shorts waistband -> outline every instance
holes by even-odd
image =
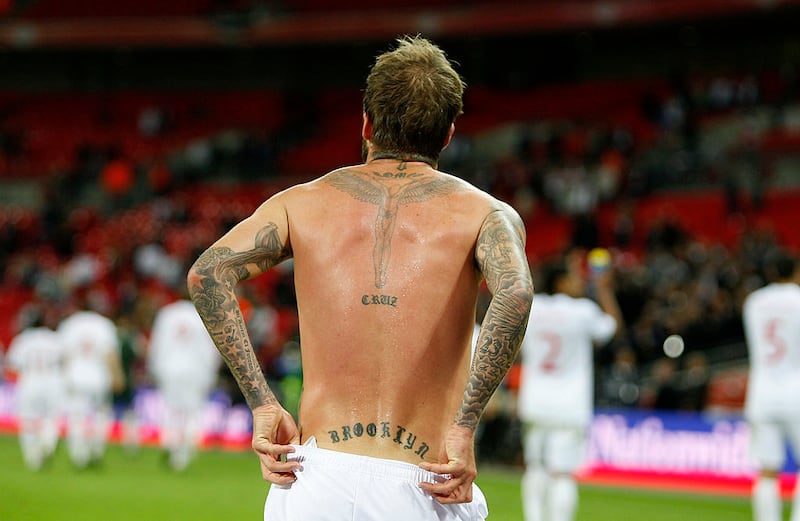
[[[442,475],[427,471],[411,463],[401,461],[379,458],[324,449],[316,447],[315,439],[311,438],[305,445],[293,445],[295,452],[287,455],[287,459],[294,460],[313,466],[334,466],[340,470],[363,474],[381,478],[392,478],[406,481],[416,484],[424,482],[435,483],[440,483],[449,479],[449,475]]]

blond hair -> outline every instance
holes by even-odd
[[[451,125],[463,110],[463,96],[465,84],[441,49],[421,36],[405,37],[398,39],[396,48],[378,56],[368,76],[364,97],[364,110],[372,122],[372,142],[377,150],[399,154],[418,155],[436,161],[444,145]]]

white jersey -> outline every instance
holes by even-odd
[[[775,283],[754,291],[746,298],[743,308],[743,319],[749,354],[750,373],[745,406],[745,414],[748,419],[758,421],[780,419],[788,417],[800,418],[800,323],[800,286],[792,283]]]
[[[522,346],[522,367],[518,411],[520,418],[524,421],[556,426],[586,426],[590,423],[593,407],[593,349],[595,343],[604,343],[611,339],[617,328],[616,320],[610,315],[603,312],[595,302],[586,298],[574,298],[561,294],[554,295],[538,295],[535,300]]]
[[[68,353],[67,358],[66,376],[68,385],[71,390],[79,392],[100,393],[110,393],[112,384],[112,374],[108,361],[111,356],[119,352],[119,341],[115,324],[108,318],[92,311],[81,311],[74,314],[62,321],[57,331]]]
[[[152,331],[148,363],[151,373],[159,384],[170,381],[192,382],[202,389],[210,389],[216,380],[217,373],[221,363],[221,358],[212,340],[194,306],[190,301],[182,300],[167,305],[160,309],[155,318]]]
[[[9,347],[7,364],[19,375],[18,384],[21,388],[26,386],[39,384],[50,385],[56,384],[60,387],[63,377],[65,350],[57,334],[53,330],[43,327],[25,329],[13,339]]]

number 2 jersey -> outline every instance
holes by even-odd
[[[588,298],[574,298],[563,294],[549,295],[539,294],[535,300],[522,346],[522,370],[518,408],[519,417],[524,421],[554,426],[587,426],[591,420],[593,405],[593,354],[594,344],[609,342],[617,328],[616,320]]]
[[[747,297],[743,306],[743,319],[748,348],[750,369],[745,409],[745,416],[752,421],[769,421],[793,416],[800,421],[800,358],[800,286],[792,283],[773,283],[754,291]]]

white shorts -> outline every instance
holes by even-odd
[[[288,455],[289,459],[303,461],[303,470],[296,473],[297,480],[289,486],[283,487],[272,484],[266,500],[264,515],[265,521],[421,521],[429,520],[468,521],[482,521],[489,515],[485,497],[478,487],[473,483],[473,501],[467,504],[441,505],[417,485],[422,482],[441,482],[444,477],[426,471],[411,463],[362,456],[317,448],[312,437],[304,446],[295,446],[296,452]]]
[[[547,427],[539,425],[530,425],[524,437],[524,451],[525,461],[528,466],[542,467],[552,473],[575,473],[584,462],[586,449],[586,430],[579,427]]]
[[[210,393],[204,384],[196,381],[178,380],[173,380],[163,379],[159,385],[159,391],[164,402],[165,407],[169,410],[179,410],[185,412],[189,411],[196,412],[201,412],[205,406],[208,396]]]
[[[20,383],[16,388],[17,396],[17,413],[20,418],[27,419],[43,418],[58,419],[65,413],[64,387],[62,381],[55,379],[46,378],[39,381],[28,381]]]
[[[795,456],[800,456],[800,421],[760,421],[751,423],[750,438],[750,447],[752,457],[760,470],[781,470],[786,460],[786,445],[788,441]]]

